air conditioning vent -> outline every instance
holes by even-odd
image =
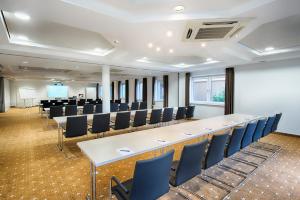
[[[183,41],[201,41],[222,40],[229,39],[233,35],[242,30],[249,21],[249,19],[242,19],[238,20],[226,20],[206,21],[194,20],[188,22],[184,33]]]

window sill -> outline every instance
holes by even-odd
[[[199,105],[203,105],[212,106],[224,107],[226,105],[222,102],[191,102],[191,104]]]

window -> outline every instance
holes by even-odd
[[[157,80],[155,81],[154,96],[154,100],[157,101],[163,101],[164,97],[164,91],[163,80]]]
[[[125,99],[125,93],[126,87],[125,89],[125,84],[123,81],[120,86],[120,97],[118,98],[123,99]]]
[[[138,101],[142,101],[143,99],[143,93],[142,95],[143,91],[143,82],[141,80],[137,80],[136,91],[136,100]]]
[[[192,77],[191,80],[191,90],[190,88],[191,94],[191,102],[194,103],[207,104],[222,105],[224,104],[225,96],[225,76],[223,75],[219,75],[217,76],[206,76]]]
[[[99,92],[98,90],[99,94],[99,98],[102,98],[103,96],[103,86],[101,85],[99,85]]]

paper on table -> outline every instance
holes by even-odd
[[[127,147],[122,147],[124,148],[120,148],[116,150],[119,154],[124,155],[128,155],[134,153],[132,150]]]
[[[195,135],[192,133],[185,133],[183,134],[190,137]]]
[[[159,139],[155,140],[155,141],[161,144],[166,144],[170,142],[167,141],[162,139]]]

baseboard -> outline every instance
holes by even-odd
[[[275,134],[287,136],[295,137],[300,138],[300,135],[293,134],[289,133],[279,132],[275,132],[272,134]]]

